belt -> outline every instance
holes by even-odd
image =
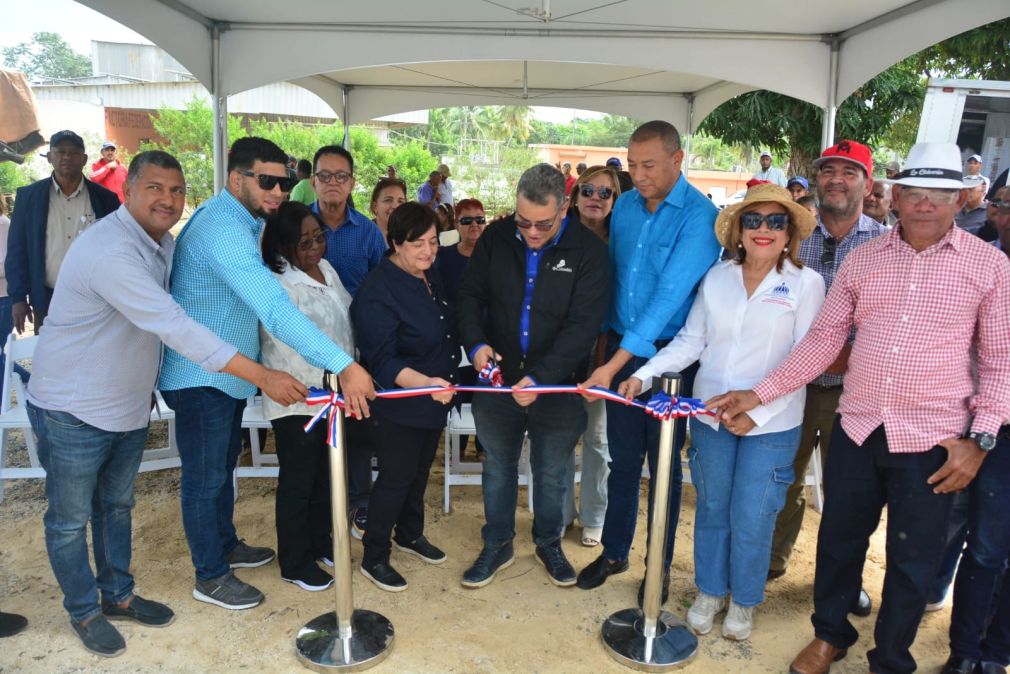
[[[823,392],[839,390],[843,388],[842,384],[837,385],[825,386],[811,383],[806,386]]]

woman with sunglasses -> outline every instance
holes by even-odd
[[[630,400],[664,372],[677,371],[700,359],[693,392],[704,400],[727,390],[753,387],[781,362],[807,332],[824,299],[824,281],[819,274],[802,266],[797,257],[800,242],[812,233],[816,221],[806,209],[794,203],[788,191],[771,183],[751,186],[742,202],[723,209],[715,223],[716,236],[730,256],[712,267],[702,281],[685,326],[671,342],[617,389]],[[692,417],[690,425],[692,444],[688,451],[691,480],[696,487],[695,546],[695,583],[699,592],[687,615],[688,626],[700,635],[711,631],[715,616],[729,606],[722,630],[725,639],[746,640],[752,632],[753,608],[763,601],[775,520],[794,476],[793,459],[799,443],[806,389],[802,389],[722,425],[711,416]]]
[[[351,313],[361,359],[382,389],[452,385],[462,353],[456,336],[455,315],[445,295],[439,275],[431,270],[439,247],[433,210],[412,201],[397,208],[389,218],[387,240],[390,248],[385,259],[368,275],[352,302]],[[371,417],[364,420],[379,462],[379,474],[369,497],[367,526],[362,540],[364,549],[360,572],[382,590],[397,592],[407,589],[407,581],[390,565],[391,535],[397,549],[430,564],[441,564],[447,555],[424,537],[424,495],[430,470],[446,420],[446,406],[454,398],[452,392],[439,392],[426,396],[392,400],[377,399],[371,407]]]
[[[371,195],[370,208],[375,223],[385,237],[387,233],[388,218],[394,210],[407,201],[406,194],[406,182],[394,177],[386,177],[379,180],[375,186]]]
[[[602,401],[595,400],[585,403],[588,417],[587,428],[582,439],[582,472],[579,490],[579,508],[575,507],[575,461],[573,456],[568,467],[570,476],[565,483],[571,485],[565,501],[565,522],[572,523],[577,513],[582,529],[581,542],[583,546],[592,547],[599,545],[607,506],[607,484],[610,459],[606,428],[606,408]],[[568,216],[579,221],[606,243],[608,243],[611,211],[621,191],[616,171],[613,167],[596,165],[582,171],[571,192],[571,203]],[[599,342],[591,358],[586,376],[601,364],[602,354]]]
[[[263,396],[263,413],[274,428],[279,469],[275,514],[281,579],[309,591],[322,591],[332,584],[332,576],[317,565],[317,559],[329,566],[332,552],[328,455],[325,424],[319,424],[308,434],[303,427],[315,412],[303,403],[283,407]],[[355,353],[349,313],[351,299],[334,269],[325,259],[326,241],[321,223],[306,204],[291,201],[282,203],[275,215],[266,221],[261,246],[263,261],[276,276],[295,306],[347,353]],[[289,346],[260,327],[262,362],[267,366],[287,372],[307,386],[322,386],[323,371],[307,362]]]

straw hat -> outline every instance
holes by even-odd
[[[759,203],[774,203],[782,205],[786,210],[794,227],[797,239],[802,240],[809,236],[816,225],[816,220],[808,209],[795,203],[787,190],[772,183],[761,183],[750,188],[741,202],[726,207],[719,214],[715,223],[715,233],[718,240],[723,247],[727,247],[728,237],[732,227],[739,227],[738,215],[749,206]]]

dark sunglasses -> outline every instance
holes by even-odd
[[[837,242],[835,238],[831,237],[823,238],[822,245],[822,252],[820,261],[823,266],[833,266],[835,262],[836,256]]]
[[[325,234],[320,231],[320,233],[313,237],[300,240],[297,245],[299,250],[307,251],[316,245],[321,245],[325,244],[326,240]]]
[[[314,174],[316,178],[325,184],[329,184],[334,181],[339,184],[343,184],[353,177],[350,173],[342,171],[333,172],[325,171],[320,171]]]
[[[614,194],[614,190],[607,187],[597,187],[591,184],[585,183],[580,186],[580,195],[585,198],[590,198],[597,194],[601,200],[607,200]]]
[[[769,231],[785,231],[789,223],[789,215],[780,213],[765,215],[753,212],[742,213],[740,220],[742,228],[746,230],[755,230],[759,229],[762,223],[767,223]]]
[[[243,175],[249,177],[253,177],[257,179],[259,187],[264,190],[269,191],[273,190],[275,186],[279,185],[282,192],[290,193],[299,180],[297,178],[264,174],[257,174],[250,170],[246,171],[238,171]]]
[[[459,224],[463,226],[478,225],[485,225],[487,221],[486,220],[485,216],[467,216],[459,219]]]

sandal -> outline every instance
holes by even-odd
[[[581,544],[586,547],[594,547],[599,546],[602,533],[602,527],[584,527],[582,533]]]

